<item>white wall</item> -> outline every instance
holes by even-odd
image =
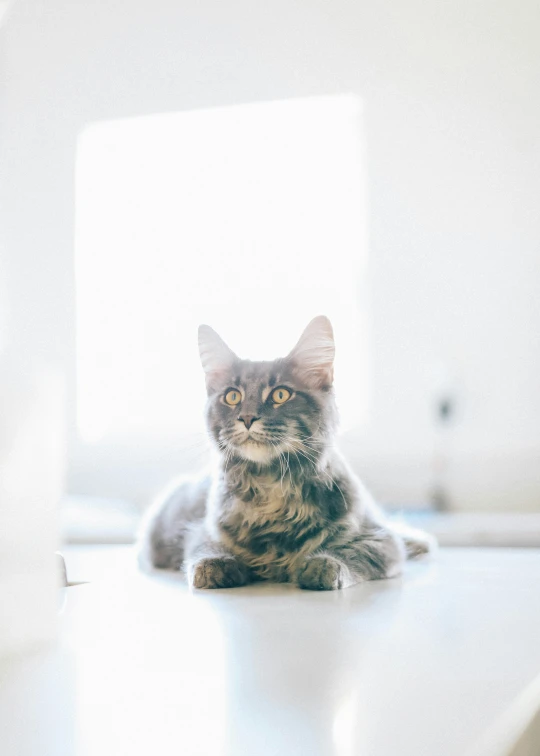
[[[7,69],[2,68],[2,80],[0,84],[0,416],[0,675],[3,681],[13,676],[10,657],[14,657],[15,663],[24,663],[25,653],[50,643],[55,636],[58,610],[58,566],[54,552],[57,547],[56,515],[63,484],[65,451],[63,443],[64,430],[62,366],[66,359],[54,359],[51,346],[57,336],[57,317],[50,312],[49,295],[45,289],[34,285],[34,272],[41,262],[29,253],[22,234],[17,238],[17,220],[14,216],[17,204],[21,205],[25,188],[16,179],[15,162],[24,163],[4,129],[8,122],[3,110],[8,107]],[[0,24],[5,4],[0,3]]]
[[[457,507],[538,508],[540,504],[540,306],[538,294],[540,275],[540,54],[540,6],[534,1],[453,0],[452,4],[418,0],[276,2],[143,0],[17,0],[0,39],[2,60],[0,144],[2,222],[10,243],[17,249],[28,299],[41,298],[44,323],[56,322],[56,336],[50,351],[73,372],[73,310],[72,265],[74,151],[77,132],[89,121],[148,113],[315,94],[354,92],[364,99],[370,211],[370,306],[372,412],[369,425],[347,446],[379,495],[402,502],[425,497],[435,448],[444,448],[452,460],[445,474]],[[432,399],[440,364],[455,378],[458,414],[445,442],[437,440],[432,421]],[[80,488],[81,460],[73,454],[72,488]],[[172,454],[154,474],[166,476],[174,464]],[[122,491],[123,482],[110,471],[109,487]]]

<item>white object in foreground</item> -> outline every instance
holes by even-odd
[[[302,592],[292,586],[263,584],[228,590],[190,592],[178,575],[158,572],[154,578],[137,573],[130,547],[73,547],[65,550],[70,581],[91,580],[90,584],[66,589],[65,634],[72,659],[77,756],[181,752],[185,756],[420,756],[529,756],[540,752],[539,722],[533,718],[540,709],[540,550],[445,549],[431,562],[408,564],[403,578],[368,583],[337,592]],[[9,722],[17,719],[9,707],[9,690],[4,688],[5,701],[0,710]]]

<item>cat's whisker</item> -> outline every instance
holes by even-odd
[[[283,496],[283,481],[285,473],[285,467],[281,452],[279,454],[279,459],[281,471],[280,484],[282,494]]]
[[[302,463],[300,459],[299,454],[312,464],[313,464],[312,460],[311,460],[303,455],[301,451],[296,449],[295,447],[291,445],[291,449],[295,455],[299,465],[302,467]]]
[[[326,475],[332,485],[336,487],[340,494],[342,498],[346,508],[347,508],[347,502],[342,490],[341,489],[335,480],[329,473],[325,472],[324,474]]]
[[[292,474],[290,466],[290,455],[288,450],[287,452],[287,467],[289,475],[291,487],[296,488],[293,481]]]
[[[310,451],[300,442],[296,439],[291,437],[287,439],[287,440],[290,445],[300,453],[307,459],[309,459],[316,467],[316,463],[318,463],[319,459],[317,455],[311,451]]]
[[[306,455],[306,454],[299,449],[297,449],[298,453],[299,454],[309,462],[313,465],[314,469],[316,469],[316,464],[314,460]]]
[[[229,463],[231,460],[234,453],[234,448],[232,444],[227,444],[226,454],[224,471],[226,474]]]
[[[313,445],[313,441],[312,444],[307,444],[304,440],[300,439],[299,442],[304,446],[309,449],[310,449],[315,452],[320,452],[321,450],[324,446],[325,445],[321,442],[318,447]]]
[[[284,469],[282,461],[282,455],[277,445],[270,441],[269,443],[272,445],[276,452],[278,461],[279,461],[280,467],[281,476],[280,479],[280,483],[282,495],[283,495],[283,485]]]

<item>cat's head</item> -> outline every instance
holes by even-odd
[[[211,327],[202,324],[199,329],[199,350],[205,375],[208,396],[207,411],[207,422],[210,435],[224,454],[230,452],[244,459],[264,465],[287,453],[298,460],[315,459],[333,435],[336,423],[336,410],[332,387],[334,355],[335,351],[332,327],[327,317],[319,316],[310,322],[292,351],[284,358],[259,362],[240,359]]]

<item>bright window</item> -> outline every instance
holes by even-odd
[[[337,379],[343,415],[348,422],[361,416],[366,404],[366,349],[359,323],[363,322],[362,268],[365,261],[365,215],[361,159],[361,114],[358,98],[346,95],[290,100],[136,118],[90,125],[81,135],[78,147],[76,221],[77,345],[77,428],[82,441],[91,443],[165,440],[201,428],[204,384],[196,347],[197,325],[203,321],[212,325],[241,357],[270,358],[286,354],[312,316],[323,313],[333,319],[338,347]]]

